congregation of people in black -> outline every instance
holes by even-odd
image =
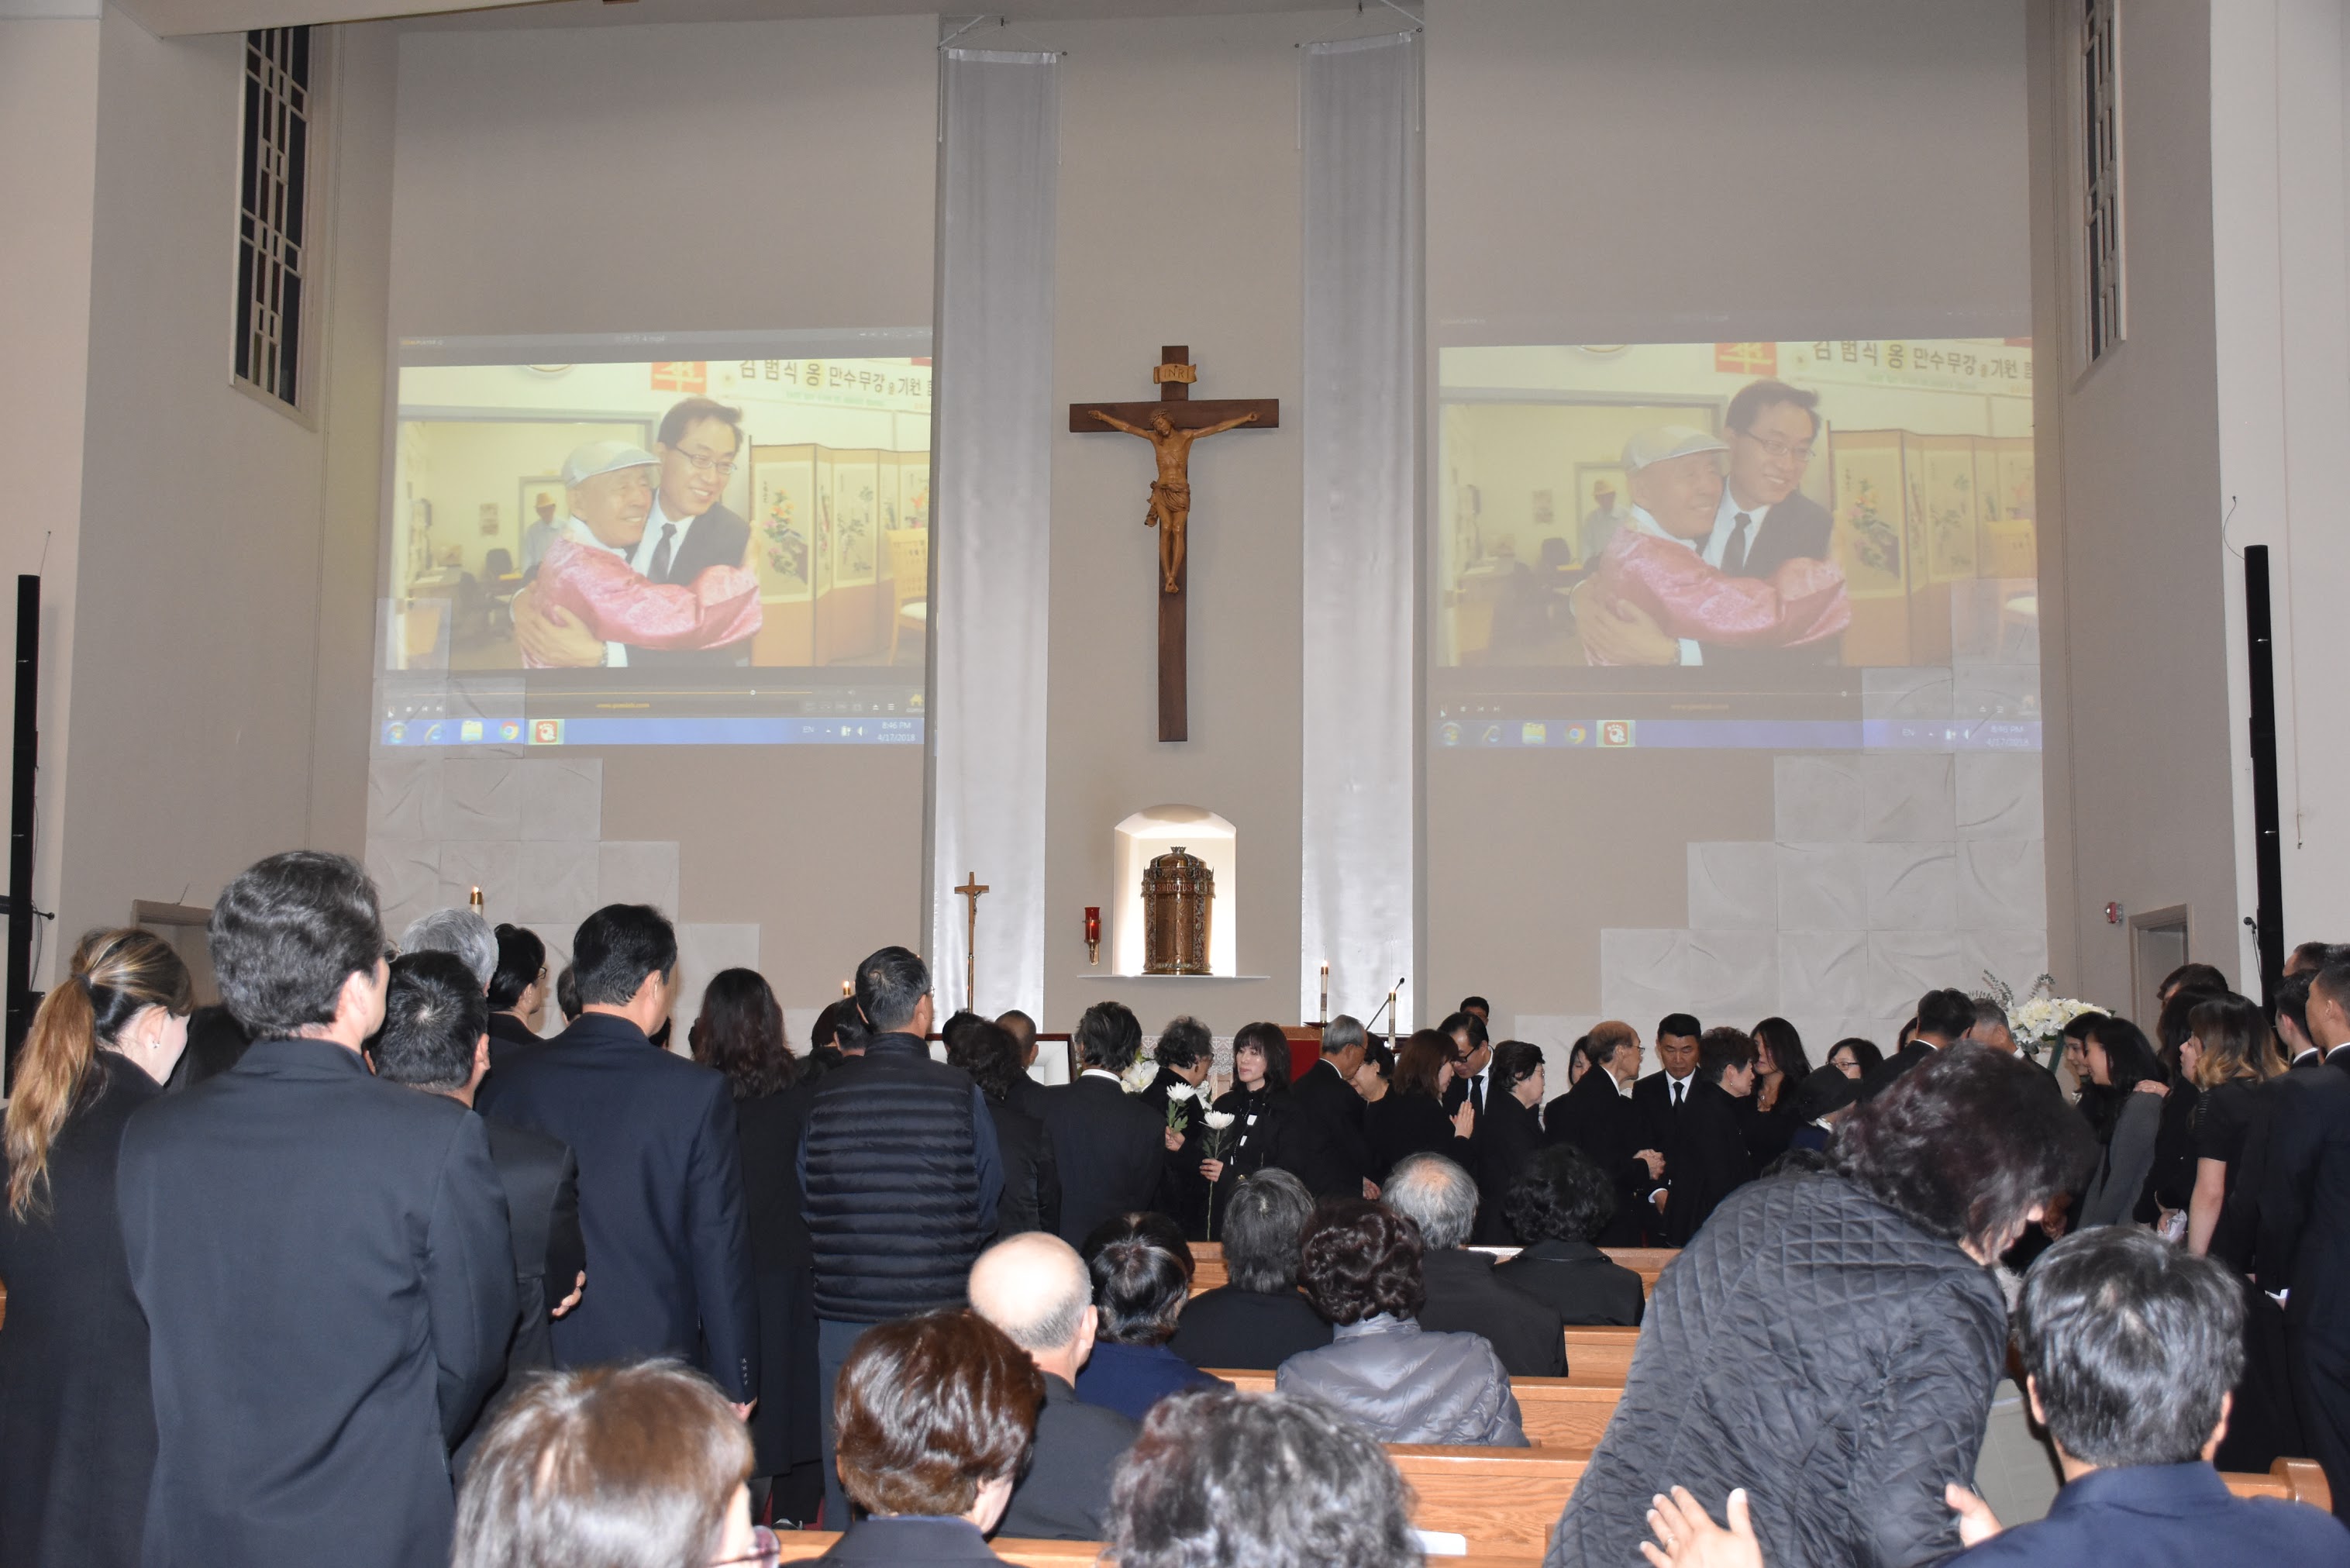
[[[11,1080],[0,1249],[0,1567],[354,1564],[363,1568],[691,1568],[696,1564],[1114,1563],[1123,1568],[1395,1568],[1481,1551],[1430,1511],[1422,1459],[1438,1455],[1497,1513],[1532,1494],[1501,1462],[1545,1457],[1545,1403],[1573,1389],[1605,1417],[1538,1522],[1546,1565],[2350,1564],[2350,947],[2304,944],[2272,1011],[2199,963],[2169,976],[2155,1020],[2084,1013],[2044,1057],[2020,1046],[2000,1002],[1935,989],[1896,1040],[1806,1043],[1786,1020],[1602,1022],[1561,1056],[1492,1033],[1483,999],[1396,1041],[1340,1015],[1312,1033],[1257,1022],[1224,1044],[1189,1016],[1158,1029],[1111,1000],[1074,1020],[1065,1084],[1027,1014],[937,1016],[929,968],[907,947],[872,952],[801,1042],[759,973],[730,968],[681,995],[676,930],[655,908],[613,904],[586,919],[559,974],[531,931],[450,909],[390,940],[368,874],[340,856],[297,850],[253,865],[218,898],[208,930],[214,1007],[172,944],[139,928],[89,932],[39,1006]],[[1586,1346],[1621,1343],[1629,1363],[1603,1381]],[[2251,1494],[2299,1474],[2331,1501]]]

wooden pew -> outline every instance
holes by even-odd
[[[1640,1331],[1635,1327],[1608,1325],[1567,1326],[1564,1333],[1569,1380],[1581,1385],[1621,1387],[1627,1380]]]
[[[1519,1403],[1523,1424],[1529,1441],[1538,1448],[1586,1450],[1599,1442],[1623,1393],[1620,1386],[1590,1386],[1568,1378],[1513,1378],[1510,1386]],[[1276,1381],[1273,1374],[1254,1371],[1210,1369],[1211,1373],[1250,1393],[1273,1392]]]
[[[1420,1530],[1461,1535],[1467,1542],[1468,1556],[1430,1560],[1461,1568],[1531,1568],[1547,1550],[1549,1537],[1589,1461],[1586,1451],[1392,1445],[1386,1450],[1414,1494],[1413,1523]],[[2330,1511],[2330,1492],[2321,1471],[2310,1459],[2280,1459],[2270,1475],[2222,1472],[2222,1479],[2233,1495],[2293,1501]],[[1102,1560],[1100,1543],[999,1539],[993,1543],[999,1555],[1025,1568],[1085,1568]],[[837,1537],[828,1532],[782,1532],[783,1562],[805,1561],[820,1555]]]
[[[1679,1254],[1679,1249],[1606,1249],[1607,1257],[1641,1275],[1644,1291],[1651,1294],[1662,1270]],[[1194,1242],[1191,1244],[1195,1268],[1191,1288],[1193,1294],[1224,1285],[1229,1280],[1220,1242]],[[1505,1259],[1515,1255],[1516,1248],[1478,1248],[1498,1258]]]
[[[999,1537],[990,1542],[999,1557],[1024,1568],[1115,1568],[1101,1542],[1031,1540]],[[817,1559],[840,1538],[830,1532],[781,1532],[776,1535],[781,1547],[779,1562],[793,1563]],[[1431,1559],[1451,1568],[1540,1568],[1539,1553],[1493,1555],[1472,1552],[1470,1556]]]
[[[2268,1473],[2220,1472],[2232,1494],[2245,1498],[2268,1497],[2309,1504],[2329,1513],[2332,1510],[2331,1488],[2316,1461],[2304,1459],[2282,1458],[2276,1460]]]
[[[1516,1554],[1540,1556],[1547,1551],[1550,1535],[1589,1459],[1586,1451],[1390,1445],[1388,1453],[1415,1494],[1413,1522],[1421,1530],[1456,1533],[1465,1537],[1471,1555]]]

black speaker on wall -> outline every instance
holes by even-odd
[[[2255,931],[2263,1002],[2272,1002],[2283,975],[2284,940],[2271,589],[2268,546],[2254,545],[2244,550],[2246,623],[2250,680],[2250,737],[2255,823],[2256,888]]]

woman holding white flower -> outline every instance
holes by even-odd
[[[1217,1099],[1209,1116],[1198,1172],[1211,1190],[1213,1206],[1209,1231],[1211,1237],[1222,1229],[1223,1211],[1240,1180],[1277,1162],[1280,1126],[1286,1110],[1290,1055],[1287,1039],[1277,1024],[1254,1022],[1243,1027],[1233,1039],[1234,1087]]]
[[[1197,1172],[1202,1152],[1201,1116],[1208,1106],[1202,1086],[1213,1064],[1213,1040],[1206,1024],[1186,1014],[1170,1021],[1162,1031],[1152,1054],[1158,1071],[1140,1096],[1160,1113],[1164,1121],[1165,1170],[1156,1208],[1177,1220],[1188,1241],[1204,1238],[1210,1188]]]

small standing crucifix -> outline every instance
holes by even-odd
[[[966,883],[951,890],[966,898],[968,909],[965,1006],[976,1012],[975,983],[975,952],[976,909],[978,898],[990,890],[990,886],[977,883],[975,871],[967,874]]]
[[[1081,433],[1115,431],[1149,440],[1154,446],[1158,469],[1144,521],[1159,530],[1159,741],[1187,740],[1186,537],[1191,501],[1187,461],[1197,439],[1243,427],[1277,429],[1280,410],[1277,399],[1191,401],[1190,389],[1198,374],[1185,346],[1166,346],[1153,375],[1161,390],[1158,402],[1071,405],[1071,431]]]

